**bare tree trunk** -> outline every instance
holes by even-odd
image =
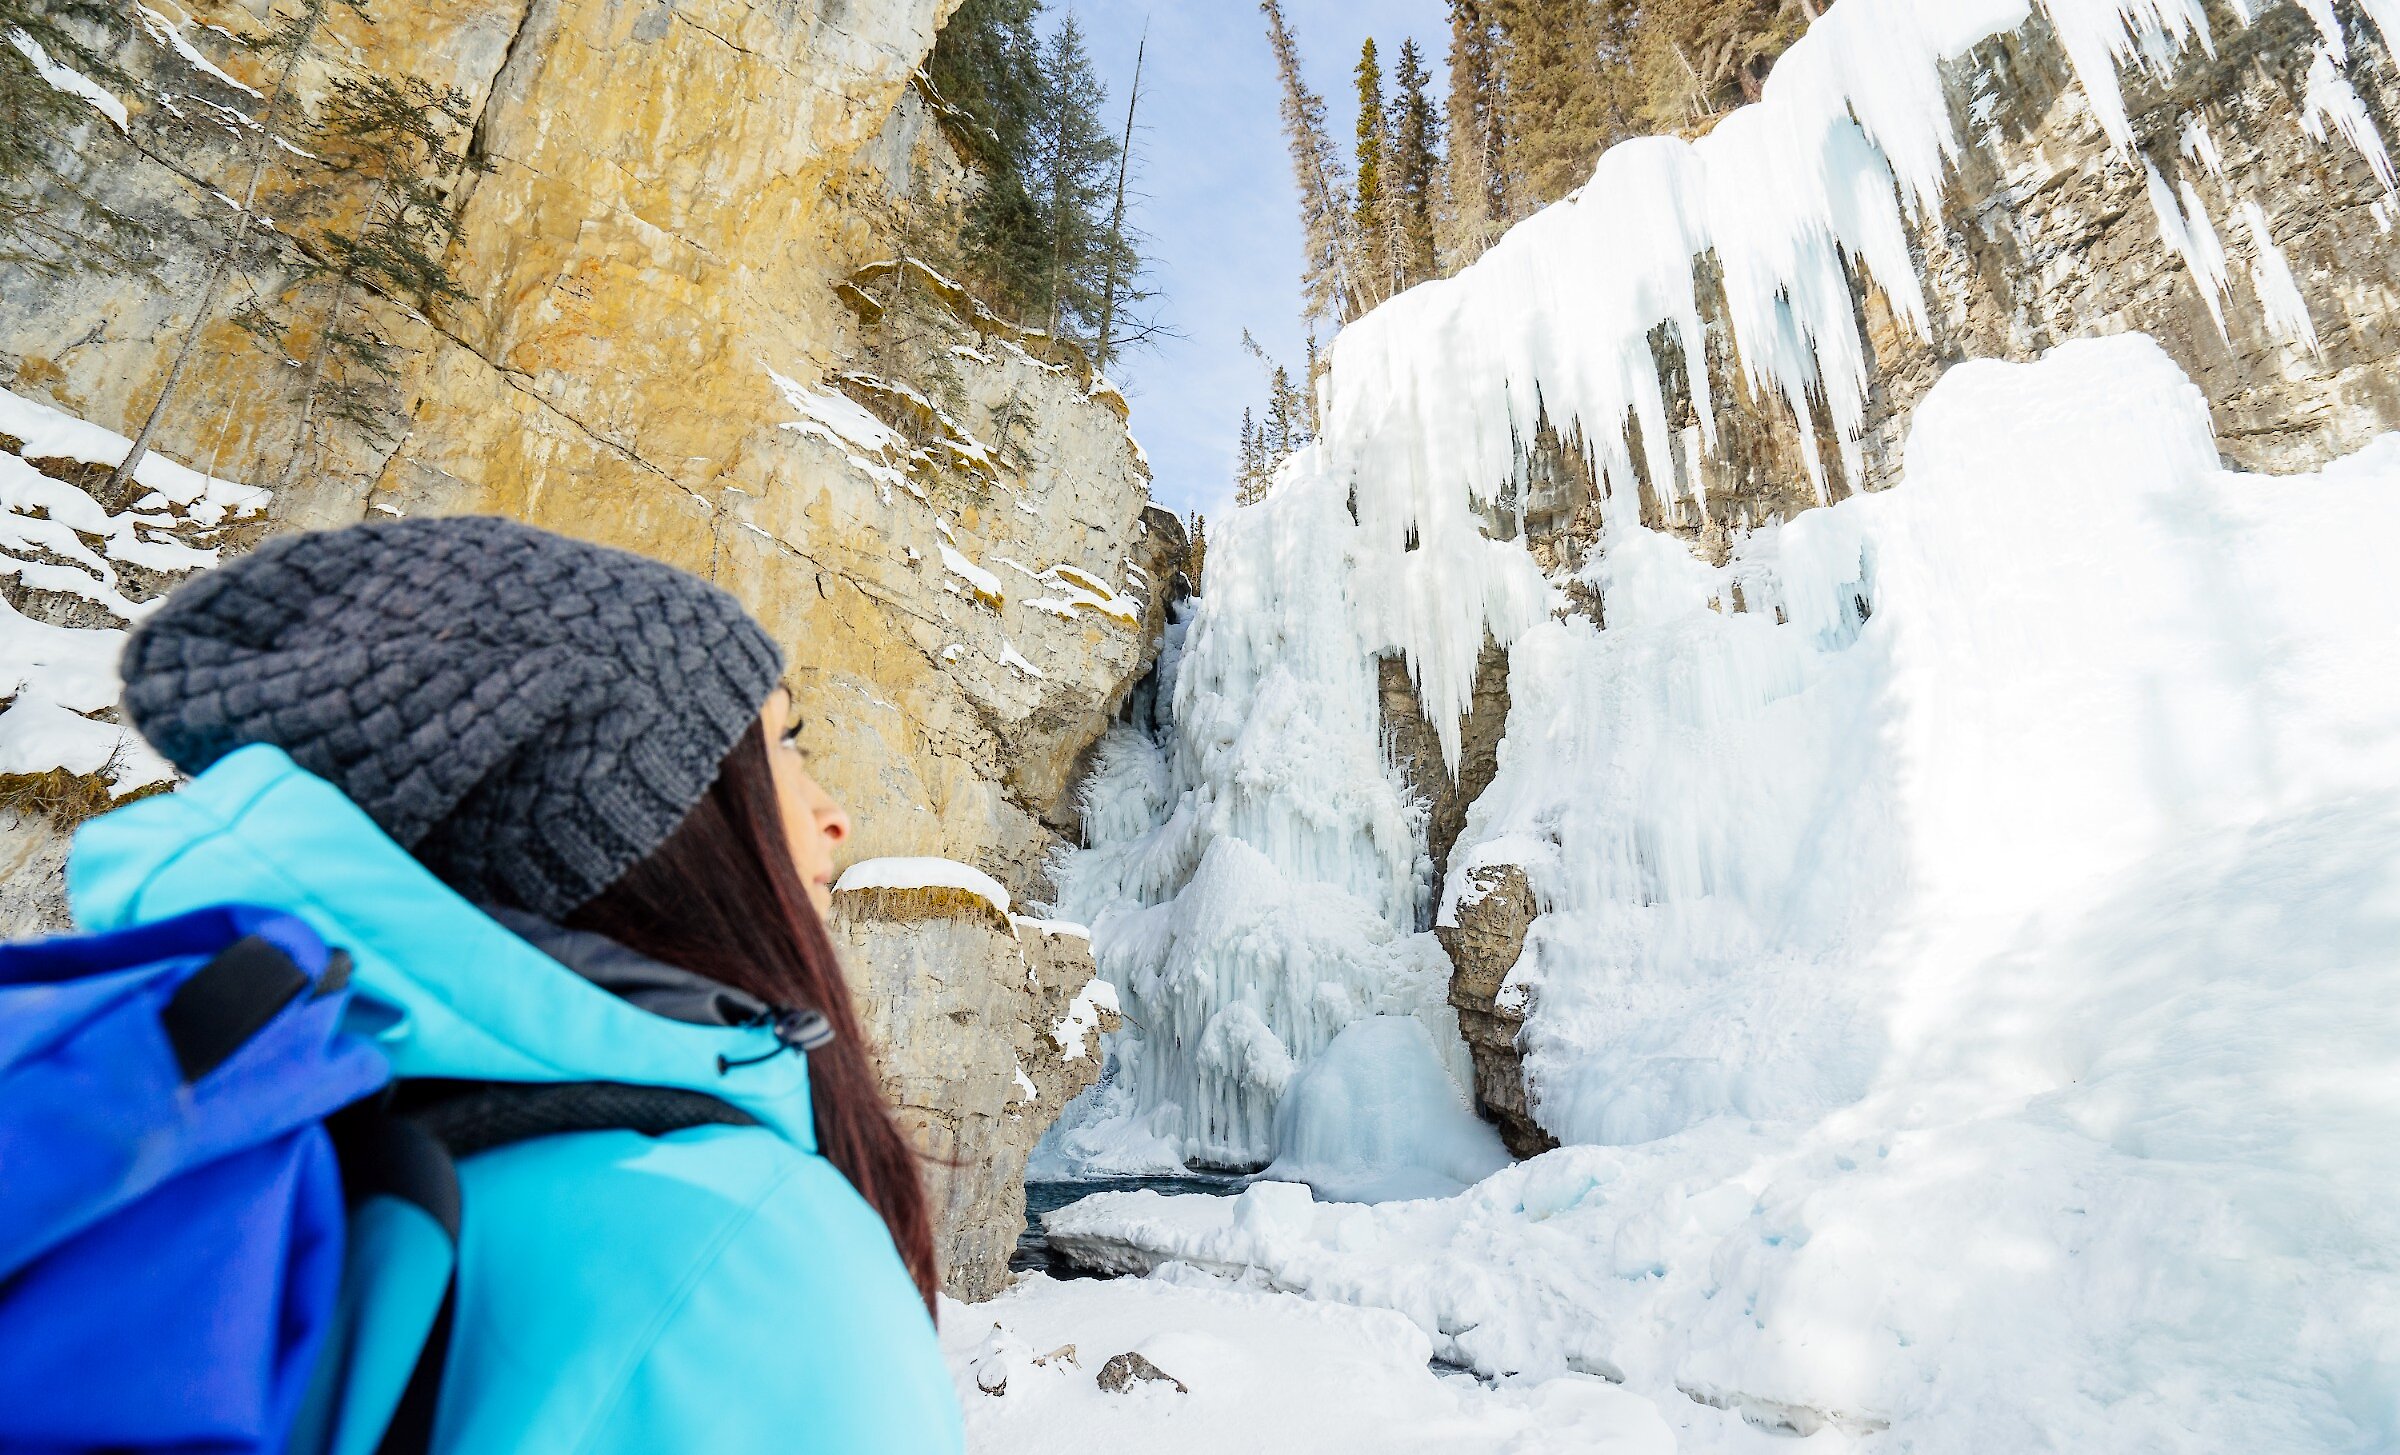
[[[261,138],[272,131],[280,104],[301,56],[307,48],[330,0],[311,0],[307,31],[293,44],[263,105],[257,126],[244,138],[252,172],[231,228],[212,262],[196,313],[185,334],[167,378],[128,451],[110,475],[106,488],[113,498],[125,499],[135,475],[174,397],[199,336],[215,310],[225,273],[251,227],[254,203],[271,159],[261,151]]]

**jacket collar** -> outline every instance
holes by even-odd
[[[570,969],[440,883],[333,786],[298,767],[279,749],[258,744],[231,754],[176,793],[139,801],[89,822],[78,831],[67,869],[69,905],[79,925],[94,932],[129,927],[214,904],[249,903],[294,914],[353,956],[355,995],[347,1024],[383,1049],[397,1076],[540,1082],[611,1081],[685,1088],[718,1095],[808,1151],[815,1148],[804,1054],[787,1053],[768,1027],[684,1022],[654,1013]],[[680,987],[652,978],[645,993],[690,993],[692,976]]]

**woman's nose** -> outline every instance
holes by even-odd
[[[845,841],[851,834],[851,821],[846,811],[828,798],[817,812],[817,820],[828,843],[839,844]]]

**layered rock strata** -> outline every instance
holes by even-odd
[[[954,0],[647,0],[443,0],[422,6],[333,7],[290,85],[300,110],[319,111],[342,78],[457,88],[472,169],[455,182],[456,225],[444,256],[464,299],[438,308],[353,290],[337,326],[370,332],[391,348],[398,375],[363,421],[310,408],[292,362],[237,327],[230,304],[197,311],[228,212],[263,156],[260,211],[292,218],[298,182],[247,125],[277,83],[256,49],[266,6],[198,2],[127,38],[117,61],[141,84],[122,130],[96,115],[56,146],[61,167],[94,201],[157,224],[146,256],[55,276],[0,267],[0,385],[129,435],[162,393],[187,330],[198,340],[156,447],[213,474],[273,487],[272,530],[431,514],[495,513],[664,558],[735,590],[784,646],[821,780],[855,815],[859,855],[938,855],[978,866],[1031,897],[1073,816],[1081,758],[1151,661],[1184,558],[1181,524],[1147,502],[1148,472],[1115,391],[1065,348],[989,322],[936,271],[893,264],[913,220],[971,183],[914,77]],[[844,925],[886,1041],[889,1081],[959,1169],[943,1192],[955,1291],[988,1292],[1021,1163],[1005,1097],[1028,1009],[1002,1007],[1043,954],[1036,979],[1071,997],[1089,956],[1027,950],[1014,935],[856,906]],[[287,320],[281,350],[307,359],[336,320],[298,281],[319,242],[294,225],[252,237],[266,257],[238,281]],[[19,927],[55,921],[55,846],[30,819],[12,834],[8,912]],[[979,1008],[944,1037],[924,1035],[915,1008],[954,1002]],[[62,621],[69,604],[18,591],[10,600],[37,619]],[[1060,1101],[1073,1070],[1023,1068]]]

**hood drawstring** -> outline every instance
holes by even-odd
[[[828,1019],[821,1012],[811,1009],[784,1009],[771,1012],[753,1023],[771,1029],[778,1043],[776,1047],[758,1056],[740,1060],[732,1060],[720,1054],[718,1058],[720,1076],[733,1069],[761,1064],[789,1052],[809,1053],[830,1044],[835,1038],[835,1032]]]

